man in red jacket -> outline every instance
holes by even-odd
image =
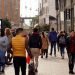
[[[70,37],[68,38],[67,47],[69,59],[69,73],[71,74],[75,74],[73,71],[74,67],[75,57],[75,32],[73,30],[70,34]]]

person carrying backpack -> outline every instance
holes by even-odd
[[[64,59],[64,51],[66,44],[66,39],[65,35],[63,31],[61,31],[59,36],[58,37],[58,42],[60,49],[62,59]]]

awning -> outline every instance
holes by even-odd
[[[49,20],[56,20],[56,18],[52,16],[49,16]]]

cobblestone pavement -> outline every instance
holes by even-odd
[[[63,61],[60,56],[60,53],[57,52],[57,56],[56,57],[52,56],[49,55],[48,59],[44,58],[43,59],[39,58],[39,66],[38,70],[39,68],[38,75],[69,75],[68,70],[68,61],[66,52],[65,54],[65,58]],[[14,73],[13,64],[12,66],[6,67],[5,74],[6,75],[14,75]],[[75,71],[75,70],[74,69],[74,71]]]

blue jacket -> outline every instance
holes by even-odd
[[[52,42],[57,42],[57,32],[55,31],[53,31],[49,33],[49,41]]]

